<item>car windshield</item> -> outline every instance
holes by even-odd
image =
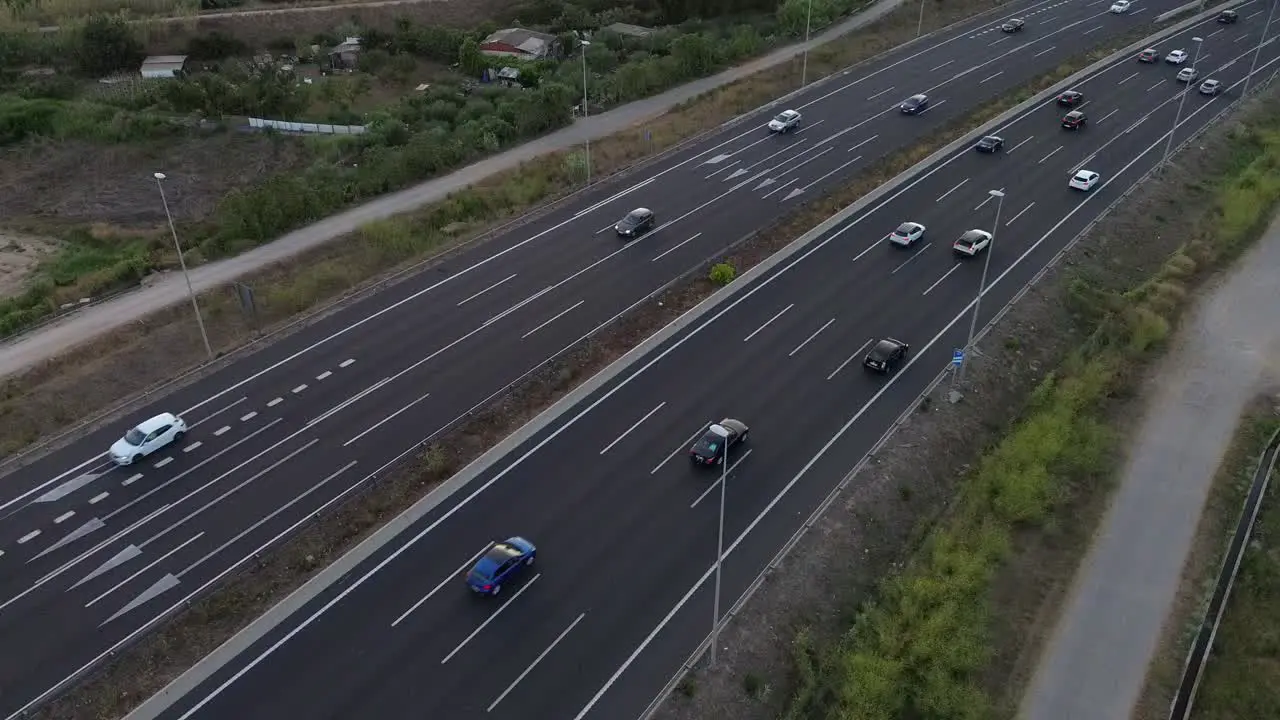
[[[620,224],[624,226],[636,226],[642,221],[643,215],[637,212],[632,212],[623,218]]]
[[[920,99],[917,97],[911,97],[906,100],[904,104],[909,107],[913,107],[918,105],[920,103]]]
[[[784,123],[789,121],[792,116],[789,112],[783,112],[775,117],[775,121]]]
[[[1082,173],[1077,174],[1075,179],[1079,181],[1087,181],[1091,179],[1091,175],[1088,173]]]
[[[956,245],[967,247],[974,245],[975,240],[967,236],[963,236],[957,241]]]
[[[881,342],[874,347],[869,354],[869,356],[872,360],[879,361],[884,361],[889,355],[893,346],[890,344],[885,342]]]
[[[146,436],[139,428],[135,427],[127,432],[124,437],[125,442],[134,446],[140,446],[144,441]]]
[[[713,433],[709,432],[703,436],[694,449],[696,453],[703,454],[713,455],[718,452],[721,446],[722,439]]]
[[[910,234],[914,230],[914,226],[910,223],[903,223],[895,230],[895,234],[901,236],[905,236]]]

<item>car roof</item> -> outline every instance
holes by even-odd
[[[630,214],[637,215],[644,215],[651,214],[651,210],[647,208],[643,207],[639,207],[632,210]]]
[[[797,116],[800,114],[796,111],[791,109],[786,109],[779,114],[782,116]]]
[[[985,238],[989,236],[988,232],[978,229],[970,229],[963,233],[960,239],[965,240],[971,240],[981,238]]]
[[[136,426],[141,432],[148,433],[157,429],[165,425],[171,424],[176,421],[176,416],[171,413],[161,413],[146,420],[140,423]]]
[[[1099,173],[1085,169],[1081,169],[1076,172],[1074,178],[1087,178],[1096,177]]]
[[[910,100],[921,100],[926,99],[927,95],[920,93],[912,96],[907,99]]]

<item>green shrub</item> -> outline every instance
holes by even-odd
[[[728,263],[716,263],[711,269],[708,276],[709,280],[715,284],[722,286],[730,284],[736,278],[736,270],[734,266]]]

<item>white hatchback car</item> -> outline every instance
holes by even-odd
[[[921,239],[926,230],[925,226],[919,223],[907,221],[901,224],[889,235],[889,239],[892,244],[904,247],[909,247]]]
[[[1177,74],[1176,79],[1180,82],[1189,83],[1198,78],[1198,71],[1192,67],[1187,67],[1180,70]]]
[[[1180,65],[1186,61],[1188,57],[1188,53],[1183,50],[1179,49],[1170,52],[1166,57],[1165,61],[1170,64]]]
[[[143,422],[130,430],[108,450],[112,461],[121,466],[131,465],[159,450],[181,440],[189,428],[183,419],[171,413],[162,413]]]
[[[978,229],[971,229],[962,234],[953,244],[953,251],[964,256],[974,257],[989,247],[993,236],[988,232]]]
[[[1100,175],[1092,171],[1082,169],[1075,173],[1069,182],[1069,187],[1073,189],[1084,191],[1089,191],[1100,181]]]
[[[1110,8],[1110,12],[1114,14],[1123,14],[1128,12],[1131,5],[1130,0],[1117,0]]]
[[[801,119],[801,114],[797,111],[788,109],[778,115],[768,123],[768,129],[774,133],[785,133],[793,131],[799,127]]]

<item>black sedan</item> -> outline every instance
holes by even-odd
[[[1235,24],[1238,20],[1238,13],[1234,10],[1223,10],[1217,17],[1217,22],[1223,24]]]
[[[1083,93],[1072,90],[1066,90],[1057,97],[1057,105],[1065,107],[1076,107],[1083,103],[1084,99]]]
[[[1001,28],[1002,32],[1009,33],[1019,32],[1023,29],[1025,24],[1024,20],[1015,18],[1010,20],[1002,25]]]
[[[887,374],[894,371],[906,360],[910,347],[904,342],[891,338],[887,338],[879,341],[873,346],[864,359],[863,365],[868,370],[883,374]]]
[[[637,237],[653,229],[655,225],[655,217],[654,212],[646,208],[637,208],[629,213],[615,225],[615,230],[618,236],[629,239]]]
[[[737,420],[727,418],[717,423],[711,424],[690,450],[691,461],[699,465],[717,465],[722,463],[729,450],[738,444],[747,440],[749,430],[745,424]]]
[[[1003,148],[1004,140],[998,136],[990,135],[980,139],[975,148],[978,152],[991,153],[999,152]]]
[[[929,107],[929,98],[924,94],[917,94],[908,98],[900,104],[900,109],[902,113],[911,115],[923,113]]]

